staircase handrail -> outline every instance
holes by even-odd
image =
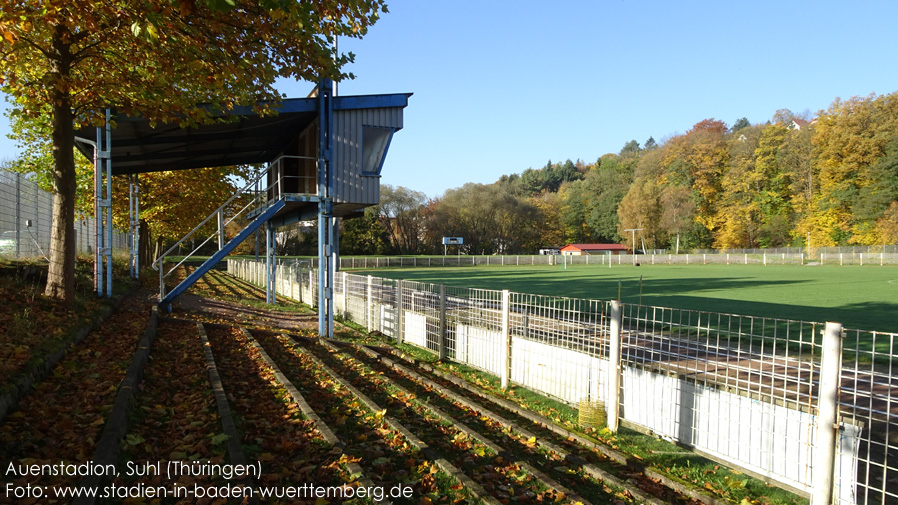
[[[163,253],[153,262],[152,267],[157,271],[160,267],[164,258],[190,238],[213,217],[223,210],[238,197],[242,195],[259,182],[262,177],[267,174],[279,159],[271,163],[242,189],[232,195],[228,200],[209,215],[176,243]],[[255,201],[261,193],[258,193],[252,201]],[[204,243],[208,242],[208,238]]]
[[[160,297],[165,296],[164,279],[202,248],[217,235],[221,236],[227,226],[248,209],[257,204],[260,198],[267,197],[276,185],[278,195],[283,194],[282,187],[282,180],[284,176],[281,169],[282,159],[305,159],[317,161],[317,158],[302,156],[283,155],[270,162],[268,166],[251,180],[241,189],[233,194],[229,199],[215,210],[176,243],[163,253],[152,263],[152,267],[160,273]],[[239,211],[225,221],[221,220],[219,224],[219,231],[211,235],[181,259],[182,260],[165,274],[163,266],[165,258],[190,238],[216,215],[221,215],[232,202],[247,193],[255,194]],[[268,186],[261,188],[259,184],[263,177],[269,174],[273,169],[277,169],[277,175]],[[261,209],[270,202],[257,205],[257,209]]]
[[[191,257],[211,240],[216,236],[213,234],[208,237],[199,245],[194,248],[191,252],[186,255],[174,266],[168,271],[170,272],[175,270]],[[258,196],[250,201],[239,211],[226,221],[224,223],[225,228],[228,225],[248,208],[253,205]],[[203,222],[198,226],[201,227],[213,216],[220,211],[216,211]],[[172,249],[160,256],[160,258],[164,258]],[[266,191],[272,187],[270,185],[266,190]],[[154,262],[154,268],[157,269]]]

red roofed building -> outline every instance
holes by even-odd
[[[626,245],[618,244],[570,244],[560,249],[562,255],[581,255],[604,254],[610,254],[617,255],[629,253],[629,249]]]

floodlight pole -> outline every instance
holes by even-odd
[[[632,234],[633,259],[633,266],[637,265],[636,264],[635,236],[635,232],[645,230],[643,229],[627,229],[622,231],[630,231]]]

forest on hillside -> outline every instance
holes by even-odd
[[[808,239],[815,246],[898,244],[898,92],[836,101],[814,118],[780,109],[769,121],[752,125],[745,117],[730,126],[716,118],[700,121],[683,134],[674,135],[662,141],[628,142],[617,154],[605,154],[593,163],[567,161],[500,177],[494,184],[465,184],[429,201],[422,193],[403,187],[382,186],[381,206],[368,209],[364,217],[343,222],[341,248],[345,254],[387,253],[410,254],[442,253],[442,236],[464,237],[464,252],[474,254],[528,254],[540,248],[574,243],[630,243],[632,234],[623,230],[639,228],[637,248],[660,249],[719,249],[806,246]]]

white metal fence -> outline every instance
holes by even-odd
[[[0,169],[0,257],[24,258],[45,256],[49,254],[49,248],[52,218],[52,195],[39,189],[36,183],[28,180],[21,174]],[[96,228],[94,219],[75,219],[76,250],[79,252],[92,252],[96,242]],[[128,249],[128,233],[113,232],[113,249]]]
[[[834,265],[898,265],[898,246],[880,246],[865,248],[820,248],[812,251],[810,256],[804,252],[706,252],[682,254],[592,255],[528,255],[450,256],[340,257],[341,270],[385,268],[389,267],[476,266],[559,265],[599,265],[611,267],[637,264],[646,265],[675,264],[680,265],[715,264],[738,265],[820,264]],[[309,258],[311,265],[317,268],[317,258]]]
[[[829,379],[839,414],[834,456],[829,457],[817,445],[820,434],[834,425],[822,418],[821,390],[826,382],[822,356],[824,324],[629,304],[623,305],[619,336],[610,330],[611,302],[453,287],[340,273],[335,277],[335,310],[363,326],[573,404],[583,399],[618,401],[621,420],[666,438],[692,446],[697,451],[810,497],[828,468],[833,470],[833,504],[898,504],[898,380],[892,363],[898,363],[898,334],[852,330],[841,331],[842,346],[832,354],[839,366]],[[317,301],[317,276],[290,263],[278,267],[278,289],[281,294],[313,304]],[[229,259],[229,272],[256,284],[264,284],[264,263]],[[619,389],[615,392],[611,350],[620,346]]]

